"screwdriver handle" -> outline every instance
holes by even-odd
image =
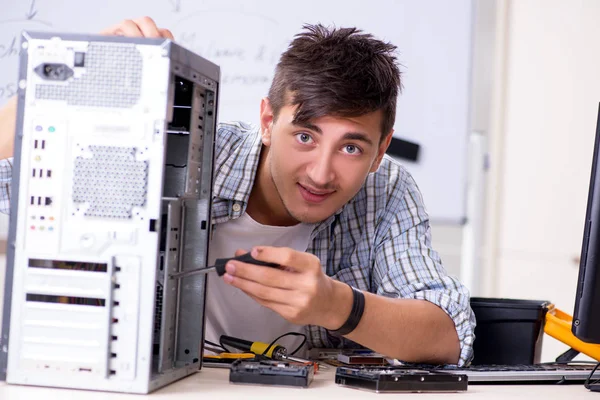
[[[256,259],[251,256],[250,251],[244,254],[236,257],[228,258],[222,258],[216,259],[215,264],[215,269],[218,275],[221,276],[226,273],[225,266],[229,261],[234,260],[260,266],[265,266],[274,268],[278,268],[279,264],[261,261]]]
[[[210,272],[214,269],[220,277],[225,274],[225,265],[231,260],[235,260],[243,262],[261,266],[265,266],[274,268],[278,268],[279,264],[261,261],[257,260],[251,256],[249,252],[240,256],[228,258],[224,258],[216,259],[214,266],[207,267],[203,268],[197,268],[189,270],[178,272],[170,275],[169,277],[172,279],[177,279],[193,275],[200,274],[205,274]]]

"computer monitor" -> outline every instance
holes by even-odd
[[[582,245],[579,273],[572,327],[573,334],[583,342],[600,344],[600,173],[598,169],[600,146],[600,106],[597,123],[590,182]]]

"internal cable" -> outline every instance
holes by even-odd
[[[228,351],[222,344],[218,344],[208,340],[203,341],[207,344],[216,348],[221,348],[223,351],[228,352]]]
[[[302,336],[303,338],[302,342],[300,344],[295,350],[290,353],[289,352],[289,356],[293,356],[295,354],[303,347],[307,340],[307,336],[304,334],[296,332],[289,332],[282,335],[281,335],[272,341],[266,348],[261,355],[263,356],[267,354],[276,343],[278,340],[284,337],[292,335],[293,336]]]
[[[591,390],[590,384],[597,384],[599,380],[595,380],[595,381],[590,383],[590,381],[595,372],[598,368],[600,366],[600,362],[598,362],[594,368],[592,370],[589,375],[584,384],[584,387],[589,390]]]

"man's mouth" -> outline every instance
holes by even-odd
[[[301,194],[305,201],[312,203],[319,203],[323,201],[329,197],[335,191],[327,191],[319,190],[309,187],[303,185],[298,183],[298,186]]]

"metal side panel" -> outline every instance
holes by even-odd
[[[205,95],[204,119],[205,123],[204,129],[197,134],[202,134],[202,157],[200,168],[198,199],[186,199],[184,203],[185,216],[183,225],[184,233],[182,247],[183,254],[182,271],[207,266],[211,226],[212,187],[214,156],[214,144],[216,128],[216,97],[214,91],[206,90]],[[180,279],[179,314],[176,353],[176,363],[201,362],[201,354],[203,350],[204,333],[206,286],[206,275],[196,275]]]
[[[162,373],[171,369],[174,367],[174,353],[176,337],[177,307],[177,301],[179,289],[179,279],[170,279],[169,275],[177,272],[180,267],[180,243],[182,214],[181,209],[182,204],[180,200],[165,201],[167,208],[166,245],[164,259],[164,271],[160,335],[160,340],[158,366],[158,372]]]
[[[179,315],[177,325],[178,329],[176,338],[177,342],[175,360],[177,366],[194,363],[199,363],[204,339],[204,321],[206,276],[202,274],[185,277],[180,280],[180,287],[178,303]],[[206,266],[207,260],[207,246],[208,240],[207,229],[210,219],[208,219],[210,202],[192,199],[184,202],[185,217],[183,227],[184,232],[182,240],[183,256],[183,271],[190,269]]]

